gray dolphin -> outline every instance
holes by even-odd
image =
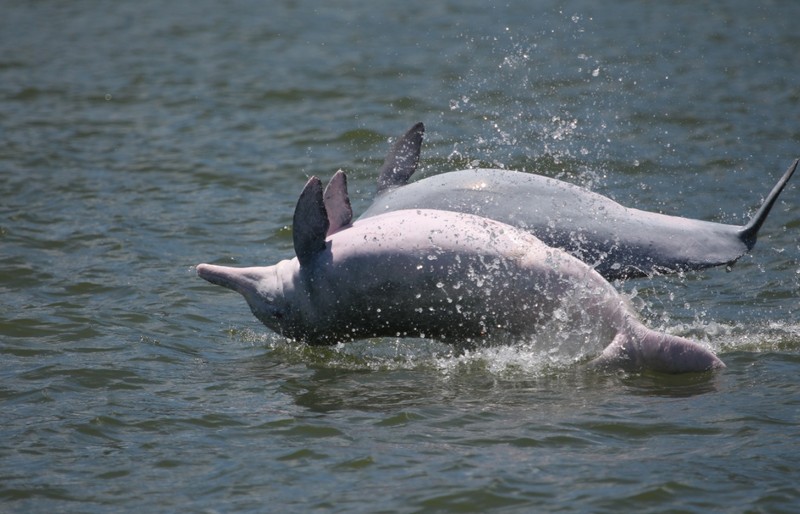
[[[425,337],[450,342],[467,342],[505,334],[516,338],[559,326],[587,340],[581,356],[593,356],[595,365],[654,370],[673,373],[711,370],[725,366],[710,350],[692,341],[646,328],[614,288],[588,265],[561,250],[547,246],[530,233],[496,221],[464,213],[420,209],[391,212],[349,224],[348,207],[341,205],[346,195],[346,179],[340,170],[325,193],[318,178],[311,177],[297,202],[293,223],[295,258],[265,267],[235,268],[203,264],[196,267],[199,277],[243,294],[254,315],[268,327],[285,336],[312,344],[330,344],[368,337]],[[345,224],[328,237],[331,221]],[[329,212],[338,203],[338,216]]]
[[[758,232],[798,164],[796,159],[776,184],[752,219],[744,226],[717,223],[662,214],[625,207],[606,197],[569,183],[535,174],[497,169],[470,169],[445,173],[408,183],[416,168],[424,127],[419,122],[397,140],[387,156],[378,179],[377,197],[360,219],[403,209],[435,209],[469,213],[500,221],[530,231],[546,244],[563,249],[592,266],[607,279],[628,278],[701,269],[722,265],[730,265],[755,246]]]

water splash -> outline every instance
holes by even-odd
[[[328,347],[314,347],[285,339],[274,333],[234,329],[229,332],[231,338],[252,347],[266,349],[272,357],[292,365],[301,365],[318,368],[360,371],[401,370],[435,372],[446,378],[478,373],[497,380],[515,380],[558,375],[579,368],[593,358],[605,345],[607,336],[591,328],[565,328],[569,323],[566,311],[557,309],[554,320],[542,326],[536,335],[525,337],[498,336],[486,341],[465,341],[455,345],[420,338],[377,338],[344,343]],[[671,334],[693,339],[709,347],[725,360],[725,354],[735,352],[763,353],[800,351],[800,323],[785,321],[765,321],[761,324],[708,322],[699,319],[686,323],[679,323],[659,329]]]
[[[590,34],[593,22],[593,17],[559,11],[553,23],[539,31],[520,33],[508,27],[504,33],[482,38],[469,35],[463,37],[469,55],[481,54],[480,62],[494,62],[494,72],[487,74],[484,70],[468,68],[455,86],[456,93],[449,101],[449,111],[461,118],[472,118],[479,121],[474,142],[461,142],[483,157],[486,162],[505,163],[509,167],[542,171],[576,172],[574,164],[588,158],[594,163],[603,160],[614,141],[612,133],[614,120],[605,111],[611,93],[618,95],[624,94],[625,88],[621,77],[614,76],[619,71],[592,55],[594,49]],[[455,144],[449,158],[463,157],[465,151]],[[556,67],[551,57],[553,53],[563,54]],[[567,48],[564,41],[571,41]]]

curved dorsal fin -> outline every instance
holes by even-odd
[[[413,126],[393,144],[382,165],[377,183],[377,194],[381,194],[390,188],[406,184],[415,171],[418,164],[424,131],[424,124],[420,122]]]
[[[330,235],[349,225],[352,221],[353,214],[348,194],[346,174],[342,170],[338,170],[333,176],[324,190],[323,199],[329,223],[327,235]]]
[[[739,238],[747,245],[748,249],[752,249],[756,242],[758,232],[766,219],[771,209],[791,177],[798,165],[800,159],[796,159],[779,180],[767,197],[762,205],[747,225],[744,226],[739,232]]]
[[[316,176],[312,176],[305,186],[298,200],[293,218],[293,240],[295,252],[301,266],[310,263],[314,257],[326,248],[325,240],[329,225],[328,218],[323,199],[323,191],[321,181]]]

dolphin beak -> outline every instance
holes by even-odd
[[[197,275],[212,284],[219,285],[238,292],[243,295],[247,292],[254,290],[258,279],[246,268],[237,268],[205,264],[199,264],[196,268]]]

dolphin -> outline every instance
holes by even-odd
[[[317,346],[373,337],[424,337],[457,344],[470,344],[495,337],[523,338],[552,323],[562,322],[588,340],[586,356],[594,357],[593,366],[652,370],[670,373],[705,371],[725,367],[721,360],[700,344],[683,338],[654,331],[644,326],[614,287],[588,265],[561,250],[547,246],[530,233],[502,223],[470,214],[426,209],[396,211],[350,223],[346,216],[331,216],[332,206],[340,213],[349,210],[342,205],[346,191],[346,176],[339,170],[325,192],[319,179],[312,176],[301,193],[293,216],[294,257],[271,266],[237,268],[200,263],[195,269],[201,278],[241,293],[255,316],[268,327],[285,337]],[[330,234],[331,218],[344,225]]]
[[[798,159],[787,169],[749,222],[742,226],[704,221],[625,207],[606,197],[569,183],[536,174],[505,170],[480,168],[449,172],[408,183],[417,166],[424,125],[418,123],[397,140],[387,156],[377,182],[377,195],[372,205],[361,215],[361,219],[405,209],[433,209],[469,213],[500,221],[531,232],[546,244],[563,249],[592,266],[607,279],[611,280],[695,270],[734,263],[755,246],[758,232],[798,165]]]

